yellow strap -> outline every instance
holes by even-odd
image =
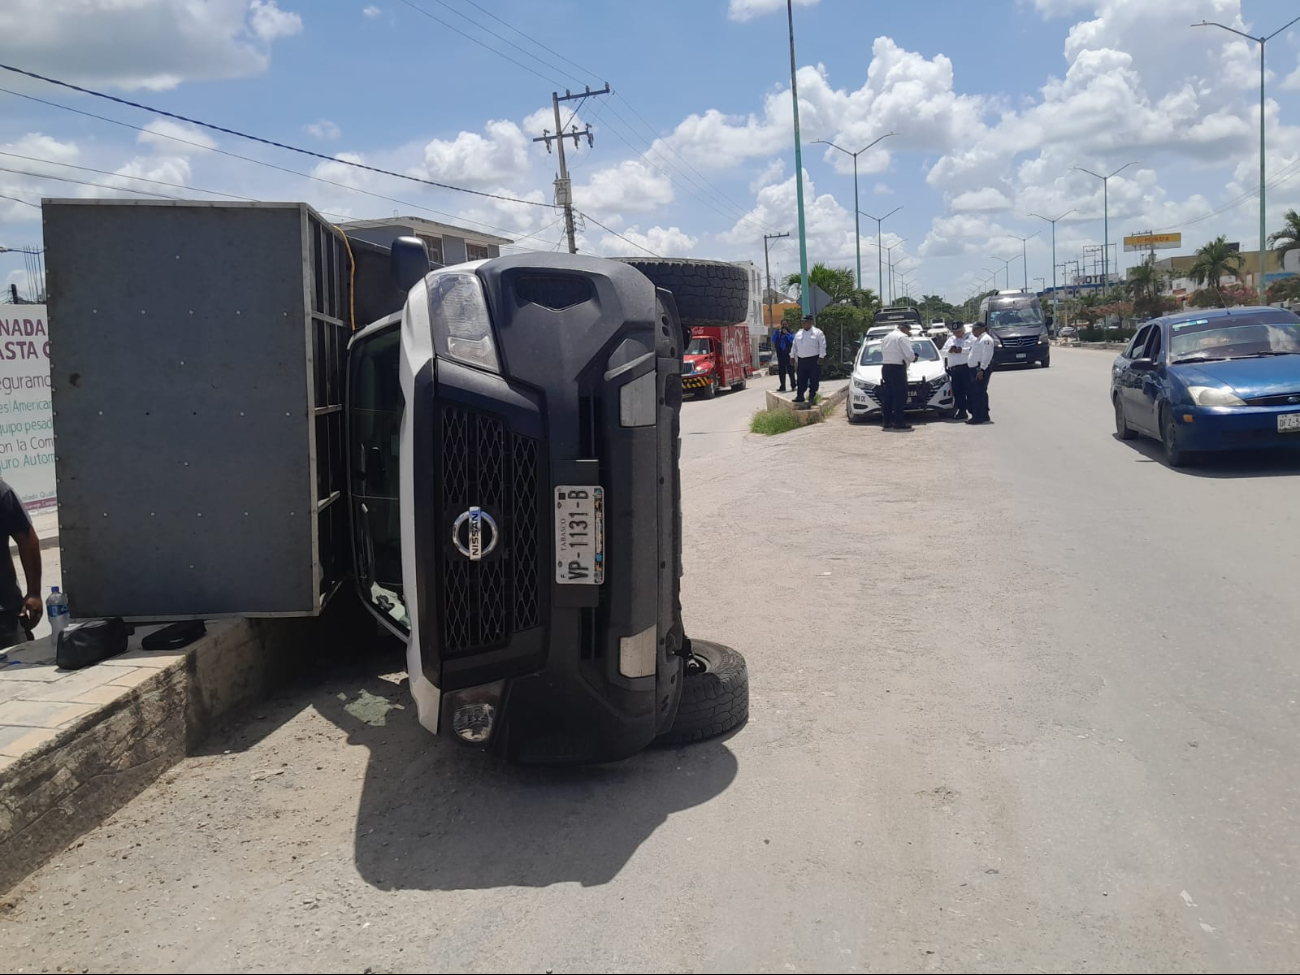
[[[356,324],[355,317],[355,262],[346,233],[334,225],[335,230],[341,234],[349,259],[349,323],[351,331],[355,331]]]

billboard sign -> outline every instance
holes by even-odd
[[[0,475],[17,493],[29,510],[53,507],[56,502],[48,326],[46,306],[42,304],[12,304],[0,306]]]
[[[1124,237],[1124,248],[1126,252],[1143,251],[1180,248],[1182,244],[1181,239],[1181,233],[1165,233],[1161,234],[1150,233],[1144,234],[1129,235]]]

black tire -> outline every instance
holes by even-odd
[[[1161,441],[1166,462],[1171,468],[1178,468],[1186,466],[1191,462],[1191,453],[1179,445],[1176,427],[1173,420],[1173,415],[1167,406],[1162,408],[1160,418]]]
[[[1128,424],[1122,403],[1122,398],[1118,395],[1114,397],[1116,435],[1122,440],[1130,441],[1136,438],[1137,434]]]
[[[729,263],[703,260],[618,258],[642,272],[656,286],[673,292],[682,324],[732,324],[745,321],[749,310],[749,274],[746,269]]]
[[[1048,368],[1050,365],[1050,356],[1044,358],[1040,361],[1042,368]]]
[[[746,379],[734,384],[730,387],[731,391],[735,392],[742,391],[746,388],[747,383]]]
[[[747,721],[749,700],[747,667],[744,658],[731,648],[708,641],[691,640],[691,657],[685,669],[680,699],[673,726],[658,739],[665,744],[681,744],[713,738],[739,727]]]
[[[712,399],[717,397],[719,386],[716,377],[710,380],[709,384],[698,391],[697,396],[703,399]]]

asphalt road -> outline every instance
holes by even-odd
[[[363,649],[229,729],[0,903],[0,946],[12,970],[240,972],[595,971],[1287,972],[1299,968],[1300,665],[1296,654],[1300,463],[1247,457],[1180,472],[1160,464],[1154,445],[1117,442],[1106,394],[1109,353],[1059,349],[1050,369],[995,375],[990,427],[933,422],[903,434],[833,420],[769,439],[730,430],[684,459],[688,629],[738,646],[750,660],[752,721],[730,738],[678,750],[655,750],[614,767],[560,772],[503,768],[416,728],[396,671]],[[725,398],[687,406],[683,427],[727,426],[747,409],[740,393],[724,423]]]

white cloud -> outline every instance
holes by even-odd
[[[1000,190],[994,187],[985,187],[981,189],[969,191],[959,194],[950,201],[950,209],[955,212],[970,211],[992,211],[1005,210],[1011,208],[1011,200]]]
[[[376,19],[382,15],[382,9],[372,4],[363,8],[363,15],[369,19]]]
[[[873,193],[880,195],[893,195],[894,192],[892,188],[883,182],[877,182],[873,188]]]
[[[749,187],[750,193],[756,193],[764,187],[781,178],[785,171],[785,161],[780,158],[772,158],[750,183]]]
[[[268,41],[281,37],[293,36],[301,32],[303,25],[299,14],[280,10],[275,0],[251,0],[249,20],[253,33],[264,41]]]
[[[166,118],[155,118],[144,126],[144,130],[137,138],[138,143],[154,145],[159,152],[184,155],[200,148],[210,150],[216,148],[217,143],[201,128]]]
[[[630,256],[644,253],[629,245],[629,241],[640,247],[662,257],[684,256],[690,254],[697,245],[699,239],[686,233],[676,226],[665,228],[655,225],[642,234],[634,225],[621,231],[623,240],[612,234],[605,234],[596,242],[600,253],[607,256]]]
[[[185,81],[249,77],[267,70],[272,41],[301,30],[301,17],[262,0],[122,0],[6,0],[0,7],[0,59],[61,78],[130,89],[170,90]]]
[[[1282,90],[1289,91],[1300,91],[1300,65],[1297,68],[1284,78],[1280,86]]]
[[[303,131],[321,141],[335,141],[341,137],[341,127],[336,123],[327,119],[322,119],[316,122],[303,125]]]
[[[672,183],[666,177],[637,160],[625,160],[617,165],[593,172],[588,182],[574,187],[574,203],[581,208],[601,211],[646,211],[672,203],[674,196]]]
[[[498,183],[522,176],[529,171],[528,141],[518,125],[508,120],[492,120],[483,127],[486,135],[465,131],[461,132],[452,140],[433,139],[424,148],[424,165],[421,174],[433,179],[460,184]]]
[[[785,0],[729,0],[728,16],[731,20],[741,22],[785,9],[786,5]],[[814,6],[819,0],[794,0],[794,6]]]

